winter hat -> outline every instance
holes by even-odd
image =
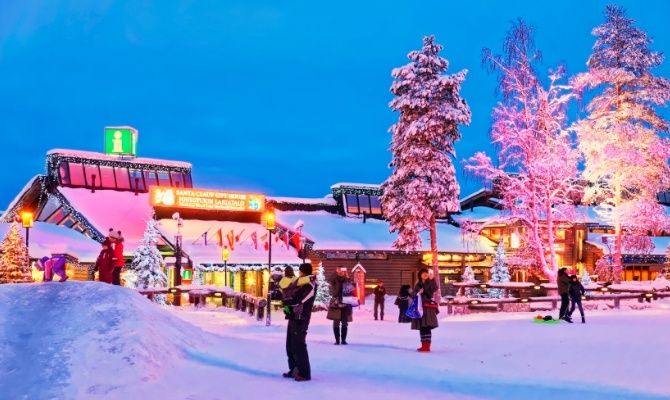
[[[301,272],[306,275],[311,275],[312,273],[312,265],[309,263],[304,263],[300,265],[299,270]]]
[[[108,237],[114,239],[118,239],[119,237],[119,236],[115,231],[111,230],[110,231]]]
[[[294,277],[295,275],[293,268],[290,266],[286,266],[284,270],[284,276],[287,277]]]
[[[121,241],[125,240],[124,239],[120,230],[118,231],[117,232],[116,239]]]

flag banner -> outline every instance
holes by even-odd
[[[257,233],[255,230],[250,236],[251,238],[254,249],[254,250],[258,250],[258,238]]]
[[[223,239],[222,228],[221,228],[215,233],[217,244],[219,247],[223,247]]]
[[[227,236],[228,243],[231,250],[234,250],[235,242],[235,237],[234,230],[231,229],[228,233]]]

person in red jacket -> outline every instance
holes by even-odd
[[[112,284],[117,285],[121,285],[120,278],[121,270],[125,264],[125,260],[123,254],[124,246],[123,244],[124,240],[120,230],[117,234],[112,237],[114,244],[114,264]]]
[[[102,244],[102,249],[98,257],[95,265],[95,269],[99,274],[99,281],[111,284],[113,280],[114,260],[114,251],[112,247],[112,241],[108,236]]]

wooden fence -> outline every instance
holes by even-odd
[[[188,293],[189,297],[189,303],[193,303],[197,307],[204,306],[207,298],[212,298],[221,299],[223,306],[247,313],[251,316],[255,316],[259,321],[264,319],[267,302],[266,298],[256,297],[245,293],[222,290],[218,290],[211,288],[196,288],[181,287],[177,288],[153,289],[138,290],[138,292],[153,301],[156,294],[171,294],[173,297],[172,305],[181,305],[182,293]]]

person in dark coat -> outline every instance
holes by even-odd
[[[412,321],[406,314],[407,310],[409,306],[410,298],[410,285],[402,285],[399,292],[398,296],[395,301],[395,305],[399,307],[399,312],[398,323],[408,323]]]
[[[559,318],[571,323],[571,319],[568,315],[569,299],[569,293],[570,279],[566,271],[566,268],[559,268],[558,273],[557,280],[558,292],[561,298],[561,304],[559,312]]]
[[[585,316],[581,301],[584,294],[585,296],[585,288],[578,279],[576,275],[570,275],[569,295],[571,302],[570,310],[567,314],[568,317],[571,318],[572,314],[575,310],[576,305],[578,307],[581,315],[582,323],[585,323]]]
[[[99,275],[99,281],[107,283],[112,284],[113,280],[114,260],[114,253],[111,240],[108,238],[103,241],[102,245],[102,249],[96,261],[95,268]]]
[[[299,265],[299,277],[293,284],[297,285],[297,290],[293,291],[289,297],[285,297],[283,301],[284,305],[292,309],[288,316],[288,323],[286,343],[289,371],[282,375],[286,378],[293,378],[299,382],[311,380],[311,368],[306,343],[306,337],[310,321],[317,288],[315,277],[312,274],[312,265],[308,263]]]
[[[343,293],[345,284],[354,284],[349,277],[345,267],[341,266],[337,268],[335,275],[330,280],[331,301],[328,308],[327,319],[333,320],[333,330],[335,338],[335,345],[347,345],[348,323],[353,321],[353,310],[352,305],[343,303]]]
[[[386,289],[382,280],[378,280],[378,285],[374,288],[373,292],[374,296],[374,319],[377,320],[378,318],[378,310],[380,307],[380,313],[379,315],[382,321],[384,320],[384,305],[385,301]]]
[[[432,339],[432,330],[439,326],[437,316],[439,312],[439,305],[435,303],[433,299],[434,295],[437,290],[437,285],[434,279],[430,279],[427,268],[422,268],[419,272],[419,278],[414,289],[414,293],[418,296],[417,300],[422,302],[423,312],[421,319],[412,319],[411,325],[411,329],[415,330],[419,330],[421,342],[421,347],[416,350],[420,352],[430,352]]]

